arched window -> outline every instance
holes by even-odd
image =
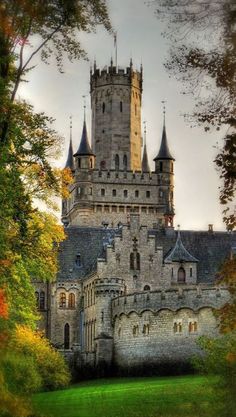
[[[71,309],[75,308],[75,297],[74,293],[70,293],[69,295],[68,302],[68,308],[72,308]]]
[[[150,286],[149,285],[145,285],[144,287],[144,291],[150,291]]]
[[[123,164],[124,170],[127,170],[128,160],[127,162],[127,157],[126,153],[123,157]]]
[[[138,253],[136,253],[136,264],[137,270],[140,270],[140,254]]]
[[[149,324],[144,324],[143,327],[143,334],[145,335],[149,335]]]
[[[62,308],[66,308],[66,294],[65,292],[61,292],[59,296],[59,307]]]
[[[100,163],[100,168],[101,170],[105,170],[106,168],[106,161],[102,160]]]
[[[134,325],[133,328],[133,336],[138,336],[139,329],[138,325]]]
[[[45,308],[45,292],[43,291],[40,292],[39,308],[40,310],[44,310]]]
[[[133,251],[130,255],[130,269],[133,269],[131,270],[135,269],[134,264],[134,255]]]
[[[70,347],[70,327],[68,323],[66,323],[64,327],[64,349],[69,349]]]
[[[105,103],[103,101],[102,107],[102,111],[104,114],[105,110]]]
[[[185,283],[186,281],[186,276],[185,269],[182,267],[180,267],[178,271],[178,277],[177,279],[178,283]]]
[[[80,253],[77,253],[75,262],[77,267],[80,267],[81,265],[81,257]]]
[[[119,170],[119,156],[117,153],[115,156],[115,169],[118,170]]]
[[[37,290],[35,293],[36,305],[37,309],[39,309],[39,293]]]

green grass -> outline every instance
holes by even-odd
[[[107,379],[83,382],[64,390],[36,394],[33,399],[33,402],[36,412],[45,417],[159,417],[209,417],[208,407],[209,401],[213,393],[209,380],[201,376],[182,376],[180,377],[159,377]]]

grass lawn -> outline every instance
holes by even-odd
[[[41,393],[34,395],[33,402],[35,409],[41,416],[48,417],[162,417],[209,417],[208,401],[213,394],[208,378],[200,376],[182,376],[180,377],[157,377],[135,378],[104,379],[82,382],[67,389],[53,392]]]

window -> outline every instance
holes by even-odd
[[[150,191],[146,191],[146,198],[150,198]]]
[[[163,163],[161,160],[159,164],[160,170],[160,172],[163,172]]]
[[[133,326],[133,336],[138,336],[138,333],[139,329],[138,325],[134,325],[136,326]]]
[[[119,170],[119,156],[117,153],[115,156],[115,170]]]
[[[127,198],[128,196],[128,191],[126,190],[124,190],[124,197]]]
[[[102,188],[101,191],[101,196],[105,196],[105,189]]]
[[[130,269],[133,270],[140,270],[140,254],[137,252],[132,252],[130,255]]]
[[[89,187],[89,188],[88,192],[89,190],[88,194],[91,195],[92,195],[92,187]]]
[[[44,310],[45,308],[45,292],[43,291],[40,292],[39,308],[40,310]]]
[[[39,307],[39,293],[37,290],[35,293],[36,305],[38,309]]]
[[[100,168],[101,170],[105,170],[106,168],[106,161],[102,160],[100,163]]]
[[[115,212],[116,214],[117,210],[117,206],[112,206],[112,212]]]
[[[198,321],[193,321],[195,320],[189,322],[189,333],[196,333],[198,329],[197,322]]]
[[[120,112],[124,111],[123,110],[123,104],[121,100],[120,105]]]
[[[103,101],[102,107],[102,111],[104,114],[105,110],[105,103]]]
[[[130,268],[131,270],[135,269],[134,264],[134,254],[133,251],[130,255]]]
[[[192,277],[193,273],[192,267],[190,267],[190,277]]]
[[[81,265],[81,257],[80,253],[77,253],[75,262],[77,267],[80,267]]]
[[[115,188],[114,190],[113,188],[112,192],[112,196],[114,196],[115,197],[117,193]]]
[[[182,267],[180,267],[178,271],[178,275],[177,279],[178,283],[185,283],[186,281],[186,276],[185,269]]]
[[[97,212],[102,212],[102,206],[101,205],[97,205]]]
[[[93,161],[90,157],[90,168],[93,168]]]
[[[139,191],[137,190],[135,190],[135,197],[138,198],[139,196]]]
[[[137,105],[135,103],[135,117],[137,114]]]
[[[70,347],[70,327],[68,323],[66,323],[64,327],[64,349],[69,349]]]
[[[69,295],[68,302],[68,308],[72,308],[71,309],[75,308],[75,295],[74,293],[70,293]]]
[[[109,213],[110,212],[110,208],[107,204],[105,207],[104,205],[104,212]]]
[[[66,308],[66,294],[65,292],[61,292],[59,296],[59,307],[62,308]]]
[[[124,213],[124,206],[119,206],[119,211],[120,213]]]
[[[172,267],[171,272],[171,276],[173,279],[174,275],[174,269]]]
[[[149,214],[153,214],[154,212],[154,208],[153,207],[149,207],[149,211],[148,209]]]
[[[127,159],[127,155],[125,154],[123,158],[123,164],[124,170],[127,170],[127,164],[128,166]]]
[[[81,160],[82,159],[78,158],[78,168],[81,168]]]
[[[175,321],[173,327],[174,334],[175,333],[177,334],[182,333],[182,322],[180,319],[179,321]]]
[[[140,270],[140,254],[138,253],[136,253],[136,262],[137,270]]]
[[[149,285],[145,285],[144,287],[144,291],[150,291],[150,286]]]
[[[121,328],[119,328],[118,331],[118,337],[121,337]]]
[[[150,329],[149,324],[144,324],[143,327],[143,334],[146,335],[144,336],[149,335],[149,327]]]
[[[142,213],[146,213],[147,212],[147,208],[146,207],[142,207],[141,210]]]

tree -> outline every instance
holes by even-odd
[[[11,103],[15,99],[19,84],[30,68],[33,59],[39,52],[43,61],[47,62],[52,54],[54,53],[59,70],[62,71],[63,56],[66,54],[69,60],[85,58],[86,54],[79,41],[77,36],[79,31],[89,32],[95,29],[98,24],[102,25],[109,31],[111,31],[111,26],[108,15],[106,4],[105,0],[36,0],[32,2],[31,0],[2,0],[0,8],[0,33],[1,49],[0,72],[0,90],[4,93],[9,92],[8,102],[5,100],[3,104],[3,114],[0,126],[0,139],[3,144],[8,141],[8,134],[9,124],[11,117]],[[11,65],[14,61],[15,66]]]
[[[192,0],[188,1],[182,0],[153,0],[156,8],[156,15],[161,19],[168,22],[165,34],[173,43],[170,52],[170,57],[165,66],[172,75],[183,82],[184,87],[183,94],[194,94],[196,106],[189,118],[193,122],[194,120],[203,125],[206,131],[212,129],[228,128],[223,140],[223,146],[218,152],[215,161],[222,184],[220,191],[220,202],[225,206],[223,219],[228,229],[232,230],[236,225],[236,218],[233,205],[236,186],[236,108],[235,104],[236,90],[236,32],[235,28],[236,16],[235,0]]]

